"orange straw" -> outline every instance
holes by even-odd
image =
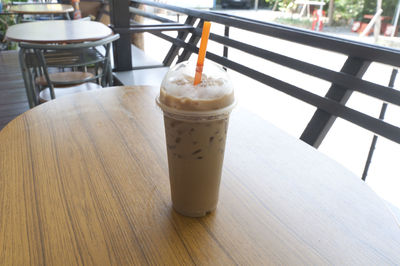
[[[202,75],[203,69],[204,61],[206,53],[207,44],[208,42],[211,24],[209,21],[205,21],[203,27],[202,33],[200,46],[199,50],[197,63],[196,68],[196,72],[195,74],[194,85],[200,84]]]

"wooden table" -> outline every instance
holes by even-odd
[[[37,15],[55,15],[53,14],[63,15],[68,19],[70,19],[69,13],[74,11],[74,9],[71,5],[65,4],[22,4],[20,5],[13,5],[9,8],[9,12],[12,13],[20,14]]]
[[[218,209],[204,218],[188,218],[175,213],[171,206],[166,153],[161,111],[155,105],[156,87],[117,87],[79,94],[55,100],[32,109],[8,124],[0,133],[0,262],[5,265],[125,265],[166,264],[259,265],[263,264],[282,265],[302,264],[307,265],[400,265],[400,228],[384,203],[365,183],[341,166],[309,146],[277,129],[267,122],[239,107],[233,113],[231,117]]]
[[[99,22],[92,21],[72,20],[58,20],[54,21],[39,21],[19,24],[9,27],[6,33],[6,39],[17,42],[44,43],[77,43],[87,41],[93,41],[102,39],[111,35],[112,31],[110,28]]]
[[[9,10],[10,12],[22,14],[34,14],[32,15],[41,14],[64,14],[75,11],[74,10],[74,9],[71,5],[65,4],[24,4],[20,5],[12,5]]]

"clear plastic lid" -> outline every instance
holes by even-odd
[[[233,85],[226,71],[221,67],[209,61],[206,61],[203,69],[202,79],[200,84],[194,86],[195,62],[191,61],[187,61],[178,64],[170,69],[163,79],[160,90],[160,95],[158,101],[165,106],[182,111],[209,111],[218,109],[222,109],[231,105],[235,102]]]

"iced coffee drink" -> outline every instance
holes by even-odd
[[[177,65],[169,71],[163,80],[157,102],[164,113],[164,118],[172,201],[174,209],[183,215],[195,217],[203,216],[215,209],[217,204],[228,124],[229,115],[234,105],[234,95],[233,88],[225,71],[218,66],[211,64],[204,70],[201,83],[193,86],[193,75],[195,70],[191,64],[186,62]]]

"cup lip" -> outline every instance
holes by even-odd
[[[229,115],[233,108],[237,105],[237,101],[235,97],[234,101],[229,105],[219,109],[209,110],[201,110],[197,111],[191,110],[179,110],[175,108],[170,107],[164,104],[160,101],[160,99],[159,95],[157,95],[155,101],[156,99],[156,103],[161,110],[167,115],[172,115],[175,117],[177,116],[188,119],[191,117],[193,117],[197,119],[202,118],[209,118],[206,120],[213,120],[213,118],[217,119],[217,117],[224,115]]]

